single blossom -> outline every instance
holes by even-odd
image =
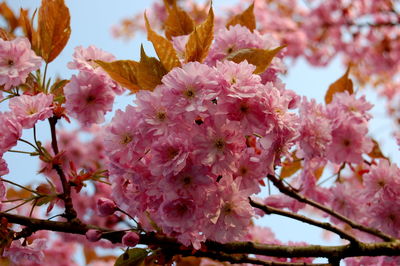
[[[32,262],[40,264],[44,257],[43,251],[45,250],[47,241],[46,239],[35,239],[32,243],[28,245],[26,244],[24,245],[18,240],[13,241],[10,247],[5,249],[3,256],[9,258],[11,262],[20,265],[26,265]]]
[[[33,96],[25,95],[20,96],[10,99],[9,104],[11,110],[24,129],[25,128],[32,128],[38,120],[45,120],[53,115],[53,107],[51,106],[53,102],[53,95],[51,94],[47,95],[43,93],[38,94]]]
[[[107,198],[101,197],[97,199],[97,209],[100,216],[108,216],[113,214],[117,209],[115,202]]]
[[[86,238],[91,242],[96,242],[101,239],[102,235],[102,232],[94,229],[89,229],[86,233]]]
[[[104,120],[104,115],[108,112],[112,110],[115,95],[110,87],[101,77],[93,73],[85,72],[80,72],[78,76],[73,75],[70,82],[64,87],[64,92],[66,100],[65,107],[69,115],[70,115],[80,121],[83,125],[87,126],[94,123],[102,123]]]
[[[0,38],[0,85],[4,85],[6,90],[24,83],[29,73],[36,70],[40,68],[41,64],[41,58],[37,56],[31,49],[30,43],[28,39],[19,37],[15,39],[10,41],[6,41]]]
[[[11,112],[8,112],[4,113],[0,113],[0,155],[1,155],[17,144],[18,139],[21,137],[22,133],[22,127],[18,120],[15,117]]]
[[[133,232],[129,232],[125,233],[122,239],[122,244],[129,247],[134,247],[139,243],[140,237],[137,233]]]

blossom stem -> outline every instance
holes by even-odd
[[[43,80],[42,86],[44,90],[46,88],[45,83],[46,85],[46,77],[47,73],[48,63],[46,62],[44,71]]]
[[[34,148],[38,153],[39,151],[39,149],[34,145],[28,141],[21,138],[18,140],[21,141],[29,145]]]
[[[303,215],[298,214],[289,212],[275,208],[265,205],[258,203],[249,198],[250,204],[250,205],[263,211],[267,214],[275,214],[283,216],[306,223],[312,225],[316,226],[335,233],[341,237],[343,239],[345,239],[349,241],[354,244],[358,244],[359,242],[353,235],[349,234],[341,229],[330,224],[331,223],[317,221],[313,219],[307,217]]]
[[[396,240],[392,242],[362,243],[355,245],[323,246],[319,245],[297,246],[276,245],[268,244],[260,244],[252,242],[242,242],[220,243],[212,241],[206,241],[204,246],[207,251],[186,249],[181,249],[182,245],[175,239],[162,235],[152,232],[140,235],[140,243],[147,245],[155,245],[178,254],[204,257],[208,257],[216,259],[224,259],[223,255],[236,254],[232,257],[237,258],[239,254],[250,254],[277,257],[295,258],[298,257],[317,257],[334,258],[336,261],[347,257],[364,256],[400,256],[400,240]],[[33,233],[40,230],[46,230],[83,235],[90,229],[93,229],[108,233],[102,235],[102,239],[107,239],[114,243],[121,243],[124,231],[113,231],[108,229],[82,223],[53,221],[33,218],[8,213],[0,212],[0,218],[6,218],[8,222],[23,225],[29,227]],[[264,262],[266,263],[253,263],[264,265],[295,265],[297,264],[276,264]],[[328,264],[303,264],[296,265],[328,265]]]
[[[8,183],[23,189],[33,193],[39,195],[36,191],[33,190],[23,186],[12,181],[2,178],[0,178],[1,181]]]

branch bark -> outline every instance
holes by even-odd
[[[260,244],[252,242],[244,242],[220,243],[213,241],[205,241],[204,248],[200,251],[196,251],[189,249],[182,249],[183,246],[175,239],[162,235],[151,232],[140,235],[140,243],[147,245],[156,245],[162,248],[169,250],[179,251],[179,253],[185,255],[189,250],[191,255],[206,256],[206,254],[212,257],[212,253],[218,252],[219,255],[247,254],[261,255],[273,257],[295,258],[296,257],[320,257],[340,259],[357,256],[400,256],[400,240],[396,240],[391,242],[365,243],[361,243],[357,245],[323,246],[319,245],[295,246]],[[83,235],[90,229],[95,229],[103,232],[102,238],[110,241],[113,243],[120,243],[124,234],[124,231],[116,231],[91,225],[87,225],[82,223],[53,221],[31,218],[23,216],[0,212],[0,219],[4,217],[10,222],[30,227],[32,231],[46,230],[60,232]],[[260,264],[263,265],[275,265],[273,264]]]
[[[331,224],[327,222],[322,222],[309,218],[305,216],[294,213],[289,212],[275,208],[255,202],[251,199],[249,199],[250,201],[250,205],[263,211],[267,214],[275,214],[283,216],[297,220],[308,224],[313,225],[332,232],[338,235],[343,239],[349,240],[351,244],[357,245],[359,242],[354,236]]]
[[[69,221],[77,218],[77,214],[73,206],[72,200],[71,197],[71,188],[63,171],[60,165],[54,163],[53,167],[56,171],[60,178],[62,185],[63,189],[63,193],[61,197],[64,202],[65,208],[65,219],[66,217]],[[58,120],[58,118],[54,116],[48,119],[50,127],[51,133],[51,145],[55,156],[60,153],[59,152],[56,130],[56,124]]]

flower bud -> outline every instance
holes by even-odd
[[[86,233],[86,238],[91,242],[95,242],[99,240],[100,240],[101,236],[102,236],[102,232],[97,230],[91,229],[89,229]]]
[[[117,206],[116,205],[112,200],[102,197],[97,200],[97,204],[98,214],[103,217],[111,215],[117,210]]]
[[[137,245],[139,242],[140,238],[138,234],[134,232],[128,232],[123,236],[122,240],[122,244],[129,247],[133,247]]]

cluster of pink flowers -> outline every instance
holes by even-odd
[[[74,60],[68,64],[69,69],[78,69],[80,74],[72,76],[71,80],[64,88],[64,92],[66,100],[65,107],[69,115],[80,121],[82,125],[87,126],[96,123],[100,123],[104,122],[104,115],[112,110],[115,95],[123,93],[123,89],[108,76],[105,71],[96,65],[95,60],[101,60],[106,62],[110,62],[116,60],[113,55],[93,46],[86,48],[80,47],[76,48],[73,56]]]
[[[107,130],[105,138],[106,153],[110,160],[110,178],[113,184],[113,196],[119,206],[127,211],[133,216],[138,216],[147,230],[155,230],[152,225],[156,224],[166,233],[177,238],[186,245],[193,244],[197,249],[206,238],[222,242],[238,240],[246,231],[255,213],[247,200],[249,196],[260,191],[260,182],[267,173],[272,173],[274,167],[294,143],[297,136],[298,117],[291,110],[299,99],[293,92],[285,90],[280,82],[264,82],[259,75],[253,74],[255,67],[243,61],[239,64],[229,61],[216,61],[211,53],[205,64],[193,62],[174,69],[162,78],[162,83],[153,92],[139,91],[134,106],[128,106],[125,111],[118,111]],[[228,32],[246,31],[242,26],[231,27]],[[213,49],[216,55],[220,43],[214,43]],[[260,38],[258,33],[247,33],[255,38]]]
[[[274,48],[276,42],[236,24],[233,28],[219,30],[204,65],[197,62],[184,64],[181,68],[175,68],[162,78],[162,83],[153,92],[139,91],[134,106],[128,106],[125,111],[118,111],[105,135],[106,154],[110,160],[110,177],[113,184],[113,196],[119,206],[140,219],[147,230],[156,230],[155,224],[165,233],[178,238],[182,243],[199,248],[202,241],[209,239],[224,242],[241,239],[255,214],[248,202],[248,197],[261,191],[260,185],[267,174],[273,174],[282,156],[290,157],[289,150],[297,144],[299,157],[305,159],[304,168],[299,180],[304,194],[325,203],[332,197],[324,188],[316,187],[315,170],[328,162],[339,165],[343,163],[362,163],[362,155],[372,150],[372,140],[367,136],[369,116],[368,111],[372,106],[363,97],[357,98],[347,93],[337,93],[330,104],[323,106],[305,98],[300,102],[300,97],[286,88],[270,69],[259,75],[253,74],[255,67],[244,61],[238,64],[224,59],[229,53],[241,48],[264,47]],[[287,207],[297,210],[305,205],[279,197],[274,200],[274,195],[266,201],[277,207]],[[271,67],[283,71],[278,57]],[[291,111],[300,106],[299,115]],[[248,38],[239,38],[240,33]]]

